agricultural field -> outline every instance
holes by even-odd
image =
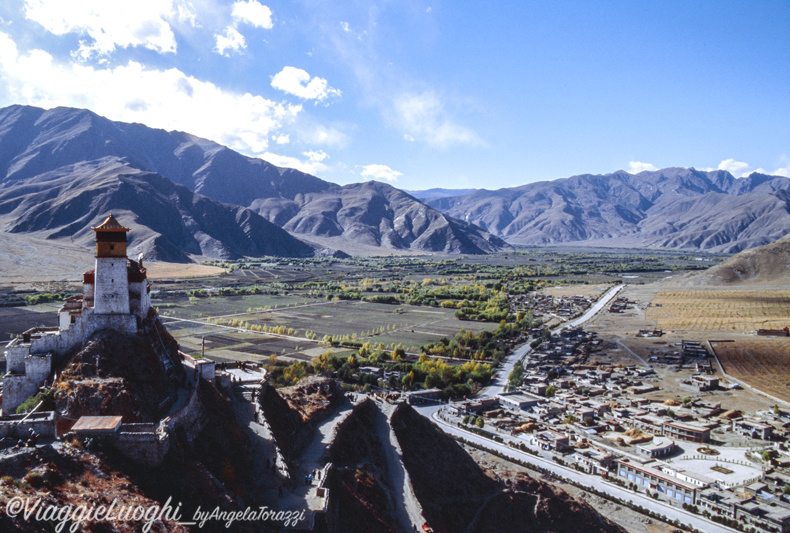
[[[265,310],[250,310],[250,303],[262,303],[259,297],[272,298],[264,295],[203,298],[190,306],[188,301],[177,307],[166,307],[162,317],[169,330],[188,354],[200,354],[205,336],[205,356],[220,360],[263,360],[275,354],[279,359],[308,361],[330,349],[319,342],[327,335],[347,338],[360,343],[382,344],[390,350],[393,345],[402,344],[408,352],[417,352],[420,346],[434,342],[444,337],[450,338],[462,329],[477,332],[493,328],[491,323],[457,320],[452,309],[403,305],[399,306],[355,301],[302,300],[285,303],[281,298],[279,305]],[[342,356],[352,351],[342,348],[332,348],[332,352]],[[283,331],[282,333],[267,333],[267,331]],[[312,333],[312,339],[306,338],[307,333]],[[214,300],[218,301],[215,309]]]
[[[507,295],[543,288],[557,293],[598,295],[610,284],[634,278],[633,273],[661,277],[680,270],[696,269],[702,266],[695,258],[684,253],[649,253],[627,250],[527,247],[512,253],[487,256],[441,257],[392,257],[337,259],[254,258],[187,265],[147,263],[152,284],[152,302],[186,353],[206,355],[219,361],[279,359],[286,361],[309,361],[331,349],[324,340],[327,335],[353,346],[331,348],[338,356],[355,353],[354,345],[369,344],[390,352],[397,344],[410,353],[466,330],[473,334],[495,330],[502,320],[512,323],[515,317],[508,308]],[[15,306],[0,308],[0,335],[7,339],[37,325],[55,326],[59,301],[27,306],[39,297],[62,299],[81,290],[78,276],[74,280],[2,285],[0,289],[0,304]]]
[[[790,341],[786,338],[759,338],[755,339],[740,339],[736,342],[711,342],[720,363],[726,373],[774,397],[790,402]]]
[[[790,324],[790,290],[734,290],[713,289],[709,290],[660,290],[645,312],[645,318],[648,322],[655,323],[657,328],[667,331],[702,331],[753,332],[759,329],[781,329]]]
[[[611,284],[576,284],[572,285],[561,285],[543,288],[541,292],[548,295],[556,297],[566,297],[581,296],[593,298],[599,297],[611,287]]]
[[[59,304],[48,303],[33,306],[19,307],[0,307],[0,345],[11,339],[17,334],[28,329],[41,326],[48,327],[55,327],[58,325],[57,314],[56,314]]]

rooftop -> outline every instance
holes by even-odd
[[[99,226],[92,228],[95,231],[122,231],[127,232],[131,229],[123,227],[111,213]]]
[[[122,416],[83,416],[72,426],[71,430],[76,433],[113,433],[117,431],[121,424],[122,420]]]

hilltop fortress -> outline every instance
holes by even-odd
[[[111,213],[100,225],[94,228],[96,240],[95,268],[83,274],[83,294],[68,298],[58,312],[59,324],[58,328],[33,328],[10,342],[6,347],[7,373],[3,381],[2,410],[4,415],[13,414],[18,406],[28,398],[36,393],[53,371],[53,359],[63,356],[86,342],[97,331],[107,329],[129,334],[137,333],[143,320],[151,313],[150,296],[150,287],[141,258],[137,261],[128,259],[126,245],[128,228],[123,227]]]

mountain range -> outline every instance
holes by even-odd
[[[492,191],[486,189],[402,191],[388,184],[371,181],[341,186],[293,169],[281,168],[260,159],[247,157],[217,143],[185,133],[108,120],[88,110],[65,108],[43,109],[26,106],[0,108],[0,233],[28,234],[40,238],[87,244],[92,238],[90,228],[111,210],[133,229],[131,249],[161,260],[187,261],[194,257],[221,258],[268,255],[295,256],[432,252],[481,254],[507,250],[513,245],[580,244],[736,252],[775,241],[790,231],[790,178],[755,173],[745,178],[734,178],[729,172],[674,168],[632,174],[622,171],[604,175],[583,175]]]
[[[702,171],[691,168],[669,168],[664,170],[642,172],[635,175],[622,171],[604,175],[583,175],[491,191],[483,189],[460,195],[429,198],[426,203],[449,215],[477,225],[513,244],[532,245],[576,242],[603,245],[704,250],[722,252],[734,252],[772,242],[790,232],[790,178],[753,173],[749,177],[736,178],[724,170]]]
[[[385,253],[395,251],[483,254],[509,248],[509,244],[469,223],[450,218],[389,184],[370,182],[342,187],[296,170],[277,167],[261,159],[247,157],[216,143],[181,132],[168,132],[140,125],[111,121],[87,110],[67,108],[42,109],[28,106],[13,106],[0,110],[0,226],[3,232],[35,232],[49,239],[89,240],[89,227],[112,209],[117,214],[129,213],[135,230],[133,244],[153,258],[185,261],[191,255],[213,258],[268,255],[299,256],[333,253],[331,249]]]

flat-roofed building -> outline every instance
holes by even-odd
[[[721,490],[707,489],[699,494],[698,505],[703,511],[712,515],[733,520],[744,526],[744,530],[756,530],[777,533],[790,533],[790,508],[783,502],[758,502],[753,495],[744,492],[737,494]]]
[[[686,503],[692,505],[696,503],[698,491],[698,487],[671,475],[657,468],[658,463],[641,463],[633,460],[621,459],[616,461],[616,468],[618,476],[647,490],[658,492],[659,494],[682,503]]]
[[[577,465],[584,471],[590,474],[599,475],[604,472],[608,472],[613,462],[613,455],[603,451],[591,449],[577,452],[574,456]]]
[[[561,452],[566,451],[570,449],[569,440],[569,436],[550,430],[540,432],[535,435],[535,443],[545,450],[551,450]]]
[[[529,393],[512,392],[500,394],[497,397],[501,406],[513,411],[528,410],[542,402],[546,402],[546,399]]]
[[[662,457],[670,454],[674,452],[676,448],[674,440],[664,437],[654,437],[651,441],[637,445],[637,451],[642,455],[652,458]]]
[[[665,421],[662,427],[664,436],[682,440],[701,443],[705,443],[710,441],[710,428],[696,424],[673,421]]]
[[[747,419],[743,419],[733,421],[732,430],[741,435],[750,437],[754,439],[770,440],[773,435],[773,428],[771,425]]]
[[[715,377],[704,375],[693,375],[691,378],[692,385],[698,388],[699,391],[707,391],[716,390],[718,387],[719,379]]]

